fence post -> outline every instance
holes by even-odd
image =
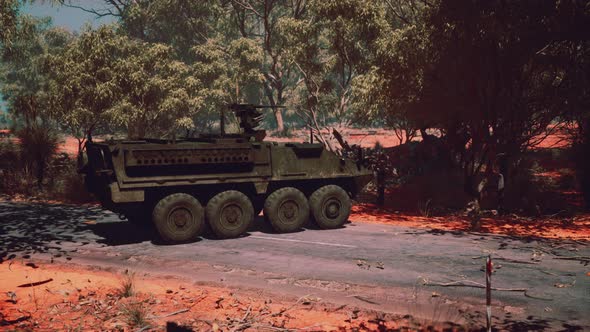
[[[492,331],[492,324],[491,319],[492,321],[491,310],[491,285],[492,265],[493,267],[492,262],[491,255],[488,255],[486,262],[486,308],[487,316],[486,314],[487,322],[487,331],[490,332]]]

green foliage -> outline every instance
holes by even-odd
[[[2,61],[0,65],[0,90],[7,104],[8,109],[17,125],[28,127],[32,126],[35,122],[41,119],[47,119],[48,115],[46,111],[48,102],[47,85],[48,81],[44,72],[44,68],[47,57],[61,50],[67,42],[70,34],[59,28],[49,28],[50,21],[46,19],[39,19],[28,16],[20,16],[18,20],[16,29],[13,35],[10,48],[3,48],[1,53]]]
[[[36,177],[39,188],[43,186],[46,172],[49,162],[51,161],[57,150],[59,140],[57,134],[52,127],[36,123],[17,131],[16,135],[21,146],[20,151],[20,159],[26,173],[30,174]]]
[[[252,92],[247,88],[259,88],[263,78],[260,69],[263,59],[262,50],[254,41],[244,38],[238,38],[226,44],[220,39],[211,39],[201,45],[195,46],[193,50],[199,60],[193,64],[192,68],[194,77],[202,83],[198,94],[204,98],[203,109],[204,115],[217,114],[220,109],[225,108],[227,104],[234,102],[242,102],[247,99]]]
[[[112,27],[104,26],[96,30],[87,29],[62,53],[51,59],[49,69],[52,77],[50,89],[52,111],[70,133],[82,141],[87,133],[96,128],[112,132],[120,128],[125,128],[129,137],[160,136],[171,136],[179,129],[187,129],[193,126],[191,118],[201,108],[202,98],[196,94],[200,86],[200,82],[192,77],[188,66],[182,62],[175,60],[174,53],[170,47],[162,44],[151,44],[132,39],[116,32]]]
[[[138,1],[119,1],[119,9],[115,8],[121,19],[121,29],[129,36],[146,42],[170,45],[181,60],[190,64],[195,61],[195,55],[191,50],[193,46],[205,43],[210,37],[215,35],[219,24],[224,20],[224,13],[219,2],[211,0],[199,1],[189,1],[179,0],[161,1],[142,0]]]
[[[590,14],[581,2],[546,1],[541,4],[527,2],[467,1],[437,1],[425,6],[422,16],[416,16],[405,25],[391,30],[374,44],[375,65],[369,72],[355,81],[359,102],[369,104],[369,115],[374,118],[381,118],[390,123],[397,118],[406,118],[415,129],[437,128],[442,131],[446,144],[455,152],[455,159],[468,179],[474,176],[486,166],[490,167],[500,152],[514,164],[524,150],[531,145],[535,137],[545,132],[549,124],[578,102],[572,102],[585,88],[577,85],[584,69],[579,65],[581,59],[588,57],[588,42],[578,31],[588,31],[588,18]]]
[[[5,45],[10,46],[17,25],[17,21],[19,5],[19,0],[3,0],[0,4],[0,45]]]
[[[1,110],[0,111],[0,129],[6,129],[9,127],[10,123],[8,117],[8,115]]]

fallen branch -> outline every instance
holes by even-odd
[[[160,316],[156,316],[153,318],[164,318],[176,315],[182,313],[187,312],[191,309],[188,308],[185,308],[171,313]]]
[[[485,289],[487,287],[480,283],[474,281],[468,280],[463,280],[461,281],[457,281],[446,283],[433,283],[425,282],[424,285],[427,286],[453,287],[468,287],[481,288]],[[496,291],[519,292],[525,292],[528,290],[525,288],[498,288],[492,287],[491,289]]]
[[[147,330],[151,328],[153,328],[149,325],[143,327],[142,328],[137,330],[137,332],[142,332]]]
[[[494,260],[498,260],[515,263],[526,264],[533,265],[540,264],[537,262],[533,262],[518,260],[508,258],[498,257],[494,257]],[[475,256],[477,257],[472,257],[472,259],[479,259],[487,257],[488,256]]]
[[[243,318],[242,318],[240,322],[243,323],[244,323],[250,314],[251,310],[251,306],[250,305],[247,309],[246,313]]]
[[[590,257],[586,256],[570,256],[568,257],[553,257],[553,259],[568,260],[577,260],[586,261],[590,261]]]
[[[4,319],[0,320],[0,326],[8,326],[23,322],[24,321],[31,319],[31,316],[22,316],[14,320],[6,320]]]
[[[340,310],[345,308],[347,306],[345,303],[344,305],[340,305],[340,306],[334,309],[328,311],[331,312],[336,312]]]
[[[299,298],[295,303],[288,308],[284,308],[277,313],[272,314],[273,317],[279,316],[292,309],[298,305],[301,301],[313,295],[314,294],[309,294]]]
[[[31,283],[23,284],[16,287],[22,288],[27,287],[32,287],[37,286],[48,283],[54,280],[51,278],[46,280]]]
[[[358,295],[357,295],[353,296],[353,297],[361,301],[371,304],[380,304],[376,302],[360,296]]]

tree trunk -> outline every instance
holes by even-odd
[[[278,132],[282,133],[284,130],[284,124],[282,114],[282,112],[280,108],[276,108],[274,111],[275,118],[277,123],[277,128]]]
[[[382,171],[377,171],[376,181],[377,183],[377,191],[378,195],[377,200],[377,204],[380,206],[384,206],[385,200],[385,173]]]
[[[78,143],[77,160],[77,165],[78,169],[82,168],[84,163],[83,152],[82,153],[83,148],[84,140],[82,140],[78,139]]]

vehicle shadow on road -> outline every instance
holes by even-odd
[[[269,222],[265,220],[263,216],[259,215],[254,220],[248,229],[246,233],[239,237],[247,237],[251,235],[251,233],[255,233],[257,232],[265,234],[282,234],[276,231],[275,231]],[[304,226],[297,230],[288,234],[300,233],[307,231],[312,231],[323,230],[310,220]],[[210,227],[206,227],[205,231],[202,237],[209,240],[223,240],[215,236]],[[343,229],[352,224],[348,221],[344,226],[339,229]]]

